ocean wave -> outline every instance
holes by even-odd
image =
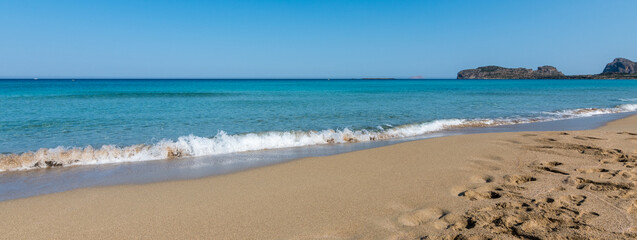
[[[9,171],[39,168],[112,163],[156,160],[203,156],[261,150],[317,145],[375,141],[418,136],[447,129],[507,125],[583,117],[604,114],[637,111],[637,104],[626,104],[611,108],[586,108],[546,112],[541,116],[532,118],[468,119],[445,119],[422,123],[404,125],[395,127],[387,126],[372,130],[331,129],[318,131],[296,131],[251,133],[231,135],[221,131],[215,136],[207,138],[192,135],[179,137],[176,141],[168,140],[163,140],[155,144],[141,144],[123,147],[119,147],[112,145],[105,145],[99,148],[88,146],[83,148],[75,147],[42,148],[35,152],[28,152],[20,154],[0,154],[0,171]]]
[[[618,99],[619,101],[626,102],[637,102],[637,98],[622,98]]]
[[[551,112],[544,112],[544,114],[556,116],[559,119],[565,119],[579,117],[586,117],[604,114],[616,113],[636,111],[637,109],[637,104],[623,104],[617,106],[613,108],[583,108],[577,109],[563,110]]]

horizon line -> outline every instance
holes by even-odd
[[[457,78],[415,78],[377,77],[339,78],[296,78],[292,77],[280,78],[213,78],[207,78],[171,77],[154,78],[152,77],[74,77],[12,77],[0,77],[0,80],[428,80],[426,79],[432,80],[455,79]]]

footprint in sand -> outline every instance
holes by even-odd
[[[584,203],[587,197],[583,195],[564,195],[566,196],[561,196],[558,200],[559,202],[563,204],[570,205],[581,206],[582,203]]]
[[[475,175],[471,177],[470,180],[471,183],[488,183],[493,182],[493,177],[488,175],[478,176],[480,175]]]
[[[579,177],[575,177],[573,178],[569,177],[566,181],[572,185],[575,185],[577,189],[585,189],[589,190],[602,192],[613,191],[623,190],[627,191],[632,189],[631,184],[625,183],[606,182],[596,181]]]
[[[458,196],[465,197],[470,200],[472,201],[476,200],[493,199],[497,199],[503,196],[500,192],[504,189],[498,187],[488,186],[484,186],[474,189],[467,190],[458,194]]]
[[[526,175],[508,175],[504,177],[505,181],[511,184],[517,184],[515,185],[521,184],[532,181],[536,181],[537,179],[534,177]]]
[[[590,173],[605,172],[609,172],[609,170],[604,168],[579,168],[575,170],[580,173],[586,173],[584,174]]]
[[[541,163],[541,165],[554,167],[557,166],[563,165],[563,163],[556,161],[551,161],[549,162]]]
[[[451,188],[450,191],[453,196],[462,196],[460,195],[467,191],[468,188],[465,186],[455,186]]]
[[[552,173],[554,173],[564,175],[570,175],[570,174],[564,171],[558,169],[545,166],[536,166],[535,168],[539,170],[546,171]]]
[[[563,163],[555,161],[551,161],[549,162],[543,162],[538,165],[534,166],[532,166],[532,168],[543,171],[547,171],[547,172],[559,174],[564,175],[570,175],[570,174],[564,171],[554,167],[557,166],[563,165]]]
[[[604,172],[599,174],[599,178],[604,179],[610,179],[616,176],[616,174],[612,172]]]
[[[625,134],[631,136],[637,136],[637,133],[625,132],[619,132],[616,134]],[[637,138],[635,137],[630,137],[628,138],[624,139],[626,140],[637,141]]]
[[[624,163],[624,167],[629,168],[636,168],[637,166],[637,162],[626,162],[628,163]]]
[[[628,180],[635,181],[637,180],[637,173],[636,175],[637,170],[633,169],[628,169],[630,170],[622,170],[618,171],[617,175],[622,176],[620,177],[624,178]]]
[[[471,228],[473,227],[466,217],[463,216],[458,214],[451,213],[447,213],[441,218],[433,222],[432,224],[434,228],[442,230],[443,229],[460,230],[464,229]]]
[[[619,171],[612,171],[608,169],[604,168],[600,168],[595,167],[591,168],[580,168],[576,169],[577,172],[585,174],[596,173],[600,173],[599,176],[600,178],[605,179],[610,179],[616,176],[618,172]]]
[[[535,199],[530,200],[533,202],[537,204],[543,204],[554,203],[555,201],[555,199],[548,197],[545,198]]]
[[[574,139],[581,140],[609,140],[607,139],[602,138],[587,136],[577,136],[573,137]]]
[[[543,145],[541,146],[536,146],[537,149],[550,149],[554,148],[553,146]]]
[[[622,132],[618,132],[617,134],[625,134],[633,136],[637,136],[637,133],[625,132],[626,131]]]
[[[424,209],[418,209],[404,214],[399,217],[398,220],[403,226],[407,226],[412,227],[437,220],[444,216],[446,212],[441,209],[437,208],[426,208]]]

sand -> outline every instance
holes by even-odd
[[[540,239],[583,238],[616,239],[637,237],[637,115],[609,123],[606,127],[588,131],[496,133],[454,136],[416,141],[326,157],[307,158],[231,174],[191,180],[90,188],[0,202],[0,239],[119,239],[123,238],[166,239],[181,238],[233,239],[478,239],[490,237],[500,239]]]

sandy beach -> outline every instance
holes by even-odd
[[[635,192],[637,177],[637,115],[606,124],[599,129],[584,131],[495,133],[453,136],[409,142],[377,148],[325,157],[307,158],[231,174],[191,180],[90,188],[0,202],[0,238],[5,239],[185,239],[423,239],[504,238],[543,239],[580,238],[617,239],[637,237],[637,196]]]

